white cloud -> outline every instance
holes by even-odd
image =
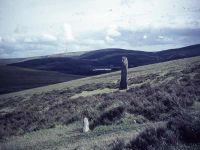
[[[18,41],[20,42],[20,41],[25,43],[29,43],[42,44],[52,44],[56,42],[57,40],[58,39],[54,36],[50,34],[44,33],[46,34],[36,35],[23,35],[18,37]]]
[[[148,37],[149,36],[145,35],[144,34],[143,39],[147,39]]]
[[[118,30],[118,26],[114,25],[110,25],[106,31],[105,40],[108,42],[113,42],[115,38],[122,36],[121,35],[120,31]]]
[[[121,33],[118,31],[118,27],[116,25],[112,25],[108,27],[110,28],[107,29],[107,35],[111,37],[117,37],[121,36]]]
[[[74,39],[74,35],[73,34],[71,25],[67,23],[66,22],[63,26],[64,34],[64,39],[67,41],[73,41]]]
[[[28,43],[34,42],[34,39],[30,37],[25,37],[23,40],[23,42]]]
[[[56,37],[50,34],[49,34],[46,33],[42,35],[42,39],[45,41],[56,41],[58,39]]]
[[[96,39],[84,39],[86,40],[82,40],[82,43],[89,45],[104,45],[105,43],[105,41],[104,40]]]
[[[113,42],[114,40],[114,39],[107,35],[105,38],[106,41],[109,42]]]
[[[14,43],[18,40],[13,36],[5,36],[7,37],[2,37],[2,42],[10,43]]]
[[[124,5],[130,7],[131,3],[135,2],[133,1],[135,0],[121,0],[121,5]]]
[[[160,39],[164,39],[164,36],[160,35],[157,37]]]

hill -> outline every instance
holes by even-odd
[[[26,58],[0,58],[0,65],[6,65],[10,64],[17,63],[25,61],[27,61],[35,59],[41,59],[55,57],[62,57],[60,58],[65,57],[77,57],[85,53],[87,53],[87,51],[82,51],[78,52],[72,52],[62,53],[49,55],[43,56],[28,57]]]
[[[76,79],[83,77],[83,76],[74,75],[58,73],[59,72],[48,71],[36,70],[24,68],[14,67],[16,66],[0,66],[0,94],[19,91],[21,90],[33,88],[48,85],[63,82],[71,80]]]
[[[130,69],[128,75],[129,89],[122,91],[118,90],[120,76],[120,72],[115,72],[66,82],[48,86],[2,95],[0,97],[0,133],[1,137],[0,146],[3,149],[85,149],[136,149],[140,150],[147,149],[174,149],[172,150],[183,149],[187,150],[191,149],[198,150],[200,145],[199,135],[200,119],[200,90],[199,86],[200,82],[200,57],[193,57],[191,58],[183,59],[150,65],[143,66]],[[88,133],[82,133],[82,121],[85,116],[89,118],[91,131]]]
[[[120,49],[115,48],[113,49],[106,49],[98,50],[82,54],[82,55],[74,57],[66,56],[68,57],[48,57],[30,60],[12,64],[10,65],[14,66],[37,69],[44,70],[56,71],[64,73],[80,75],[88,76],[100,74],[115,71],[120,69],[121,61],[121,56],[126,56],[129,61],[129,67],[131,68],[144,65],[162,62],[172,60],[191,57],[198,56],[200,55],[200,44],[197,45],[189,46],[181,48],[162,51],[156,52],[149,52],[139,51]]]
[[[180,58],[189,57],[198,56],[200,52],[200,44],[196,44],[198,45],[193,45],[185,47],[173,49],[159,51],[157,52],[152,52],[138,51],[132,50],[120,49],[114,48],[116,49],[105,49],[93,51],[86,53],[81,55],[80,58],[85,59],[97,59],[109,56],[116,55],[121,55],[121,56],[129,54],[135,55],[156,57],[163,61],[166,60],[172,60],[176,58]]]
[[[15,63],[21,62],[22,61],[27,59],[21,58],[11,58],[9,59],[0,59],[0,64],[1,66],[4,65]]]

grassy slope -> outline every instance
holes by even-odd
[[[117,90],[120,74],[117,72],[61,83],[44,87],[32,89],[0,96],[0,112],[2,120],[1,125],[9,134],[6,141],[1,143],[2,149],[84,149],[98,149],[99,147],[107,149],[113,146],[110,144],[118,138],[122,138],[128,141],[146,126],[162,126],[171,115],[171,107],[166,110],[167,106],[163,106],[164,101],[162,97],[173,99],[172,94],[177,101],[172,105],[177,105],[176,110],[185,108],[185,105],[190,105],[189,99],[199,101],[198,96],[198,92],[200,57],[191,58],[178,60],[162,63],[134,68],[129,70],[129,80],[130,88],[127,92]],[[89,116],[91,122],[95,123],[95,118],[100,118],[115,108],[120,106],[125,107],[126,110],[122,116],[113,120],[108,120],[106,123],[103,117],[102,123],[110,125],[97,125],[94,130],[87,134],[81,133],[81,118],[85,115]],[[182,93],[186,93],[186,98],[181,95],[176,96]],[[7,122],[4,121],[4,115],[7,119]],[[195,107],[199,106],[197,101]],[[12,137],[9,135],[19,135]],[[174,101],[165,101],[169,103]],[[166,95],[169,91],[170,95]],[[43,122],[41,126],[41,119]],[[161,96],[161,99],[157,98]]]
[[[94,83],[113,83],[117,82],[120,78],[120,71],[116,71],[116,72],[100,75],[95,76],[91,77],[87,77],[82,79],[79,79],[72,81],[65,82],[53,85],[46,86],[38,88],[31,89],[29,90],[25,90],[20,92],[16,92],[8,94],[1,95],[0,98],[18,96],[27,94],[28,95],[38,94],[55,90],[63,90],[71,87],[73,88],[87,84]],[[181,59],[179,60],[170,61],[162,63],[159,63],[151,65],[147,65],[133,68],[129,69],[129,75],[131,75],[131,77],[138,77],[144,75],[155,73],[162,73],[164,74],[171,71],[177,71],[182,70],[188,67],[192,66],[200,61],[200,56],[197,56],[197,57]]]
[[[22,68],[11,66],[0,66],[0,94],[18,91],[26,89],[48,85],[71,80],[81,78],[81,76],[64,74],[56,72],[50,71],[33,70],[33,69]]]

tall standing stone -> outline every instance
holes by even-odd
[[[89,122],[87,117],[85,117],[83,121],[83,132],[88,132],[89,130]]]
[[[121,88],[122,90],[125,89],[127,89],[128,86],[127,81],[128,66],[128,62],[127,57],[122,57],[121,73],[120,90]]]

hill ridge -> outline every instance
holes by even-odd
[[[131,68],[144,65],[157,63],[172,60],[191,57],[198,56],[200,55],[200,44],[196,44],[198,45],[194,45],[180,48],[176,49],[171,49],[163,51],[154,52],[136,51],[132,50],[116,49],[105,49],[94,51],[89,52],[76,57],[53,57],[37,59],[30,60],[17,63],[10,64],[11,66],[15,66],[29,68],[44,70],[56,71],[64,73],[72,74],[89,76],[94,75],[115,71],[120,69],[121,63],[121,58],[122,56],[126,56],[128,58],[129,62],[129,67]],[[101,71],[96,71],[97,69],[101,69]],[[109,67],[110,71],[107,70]]]

